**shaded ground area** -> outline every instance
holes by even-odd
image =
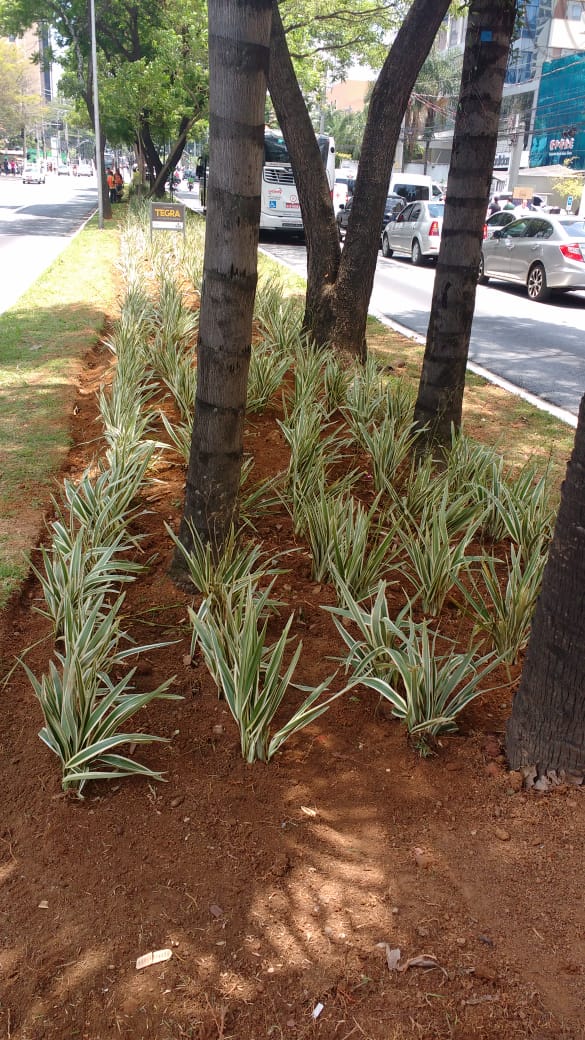
[[[323,1040],[423,1038],[577,1040],[585,1035],[582,1000],[585,941],[581,867],[585,820],[582,790],[562,787],[548,795],[525,794],[505,767],[501,740],[514,686],[505,683],[466,712],[457,735],[442,739],[436,756],[421,760],[405,739],[404,730],[361,687],[286,746],[270,766],[243,764],[237,732],[198,655],[190,661],[186,609],[191,600],[168,581],[169,545],[163,522],[178,524],[183,497],[183,471],[169,460],[156,472],[160,482],[147,493],[144,554],[159,556],[129,595],[135,637],[141,642],[170,638],[177,642],[140,665],[140,681],[148,688],[174,672],[182,701],[153,703],[139,718],[139,727],[171,738],[168,744],[141,749],[140,759],[166,771],[168,784],[150,785],[141,780],[91,786],[84,801],[62,797],[57,762],[37,739],[42,715],[21,669],[14,670],[2,690],[3,723],[0,738],[3,793],[0,844],[0,1034],[19,1040],[179,1040],[209,1040],[319,1037]],[[295,632],[304,642],[298,680],[315,683],[334,670],[330,658],[340,653],[339,638],[321,603],[333,603],[333,590],[310,581],[309,558],[300,548],[279,580],[280,597],[296,612]],[[31,580],[1,620],[0,657],[3,676],[26,647],[28,664],[39,675],[50,655],[37,583]],[[81,473],[99,431],[93,394],[106,353],[96,350],[86,360],[67,472]],[[246,447],[254,456],[257,479],[285,467],[286,453],[273,411],[248,423]],[[260,523],[260,534],[267,550],[296,548],[285,511]],[[136,971],[136,957],[162,948],[173,951],[170,960]],[[446,630],[464,637],[466,624],[452,601],[442,621]],[[389,971],[385,945],[400,949],[402,971]],[[405,965],[421,953],[437,960],[432,969]]]

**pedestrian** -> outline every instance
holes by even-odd
[[[3,163],[3,167],[5,175],[8,175],[10,171],[9,168],[9,164],[8,159],[9,158],[5,157]]]
[[[109,197],[110,203],[116,202],[116,196],[115,177],[113,172],[110,166],[107,170],[106,180],[109,192]]]
[[[488,208],[488,216],[492,215],[500,210],[500,205],[498,196],[494,196]]]
[[[121,202],[122,198],[124,185],[124,179],[118,166],[114,173],[115,195],[115,201]]]

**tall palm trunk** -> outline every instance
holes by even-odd
[[[257,268],[261,173],[264,142],[264,116],[269,55],[271,16],[271,0],[214,0],[209,5],[210,123],[210,164],[203,280],[199,330],[196,404],[184,510],[179,537],[187,548],[192,543],[190,524],[219,550],[236,509],[242,463],[243,433]],[[186,575],[181,553],[176,553],[172,571],[177,578]]]
[[[270,70],[270,93],[290,155],[301,204],[308,254],[308,275],[305,326],[319,345],[331,343],[337,348],[364,358],[366,351],[366,322],[378,253],[381,225],[394,157],[402,120],[413,85],[449,6],[449,0],[413,0],[380,73],[371,98],[344,249],[340,256],[332,204],[326,197],[328,190],[321,160],[317,164],[315,138],[289,55],[277,1],[273,0],[273,27]]]
[[[581,400],[574,446],[562,490],[560,507],[534,618],[520,686],[513,702],[512,714],[507,727],[507,752],[511,768],[533,767],[537,776],[544,777],[549,771],[563,769],[585,774],[585,436],[585,395]]]
[[[516,0],[472,0],[468,20],[461,86],[456,117],[441,242],[434,287],[425,353],[415,410],[415,423],[422,432],[422,444],[449,445],[452,429],[460,428],[466,367],[473,316],[482,239],[497,141],[501,100],[507,61],[517,6]]]

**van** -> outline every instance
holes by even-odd
[[[394,172],[391,177],[389,187],[389,193],[395,193],[404,198],[405,202],[411,202],[425,200],[431,200],[438,201],[443,195],[443,190],[430,176],[421,174],[414,174],[406,172]]]
[[[24,165],[22,178],[23,184],[31,183],[44,184],[46,176],[46,170],[44,162],[28,162]]]

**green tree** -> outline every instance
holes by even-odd
[[[404,163],[417,160],[417,149],[424,155],[424,171],[427,172],[430,141],[436,128],[444,123],[450,111],[455,109],[455,100],[459,91],[462,67],[461,54],[450,51],[446,53],[432,52],[426,60],[418,76],[405,113],[405,122]]]
[[[186,548],[192,543],[191,525],[205,538],[220,548],[233,517],[240,479],[253,312],[257,275],[257,250],[259,229],[261,172],[264,144],[264,115],[270,42],[271,0],[215,0],[209,7],[210,129],[210,175],[207,200],[207,226],[199,329],[197,394],[183,518],[179,538]],[[172,572],[180,580],[186,575],[183,553],[176,553]]]
[[[103,131],[99,149],[102,163],[106,136],[110,131],[118,142],[127,134],[127,144],[138,138],[138,146],[146,154],[149,164],[164,183],[169,160],[164,169],[156,145],[159,130],[153,120],[162,122],[160,144],[177,135],[179,154],[190,128],[206,105],[205,67],[205,41],[199,38],[205,26],[203,0],[168,0],[158,5],[142,0],[96,0],[96,36],[97,40]],[[91,76],[89,6],[85,0],[0,0],[0,29],[4,32],[17,34],[42,18],[53,27],[66,73],[63,79],[63,92],[84,104],[92,125],[95,125]],[[123,115],[127,82],[133,91],[140,90],[141,108],[127,119]],[[103,211],[108,215],[110,208],[106,192]],[[195,101],[201,102],[195,112]]]
[[[465,377],[483,234],[498,134],[500,107],[508,54],[518,6],[516,0],[472,0],[468,20],[461,87],[457,109],[442,231],[424,358],[415,410],[415,421],[425,445],[450,445],[453,428],[460,429]]]

